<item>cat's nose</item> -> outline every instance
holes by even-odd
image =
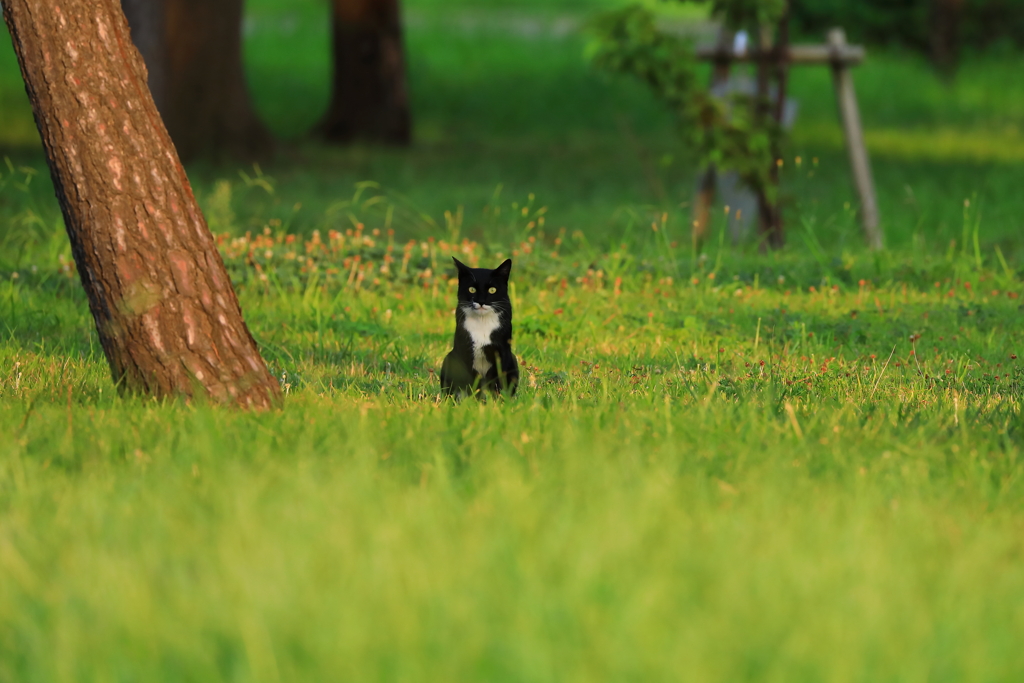
[[[472,302],[472,306],[474,310],[478,310],[482,308],[482,304],[481,304],[477,302]]]

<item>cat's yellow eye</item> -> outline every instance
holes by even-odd
[[[469,287],[468,291],[472,294],[475,294],[477,290],[476,289],[475,287]]]
[[[495,287],[492,287],[487,291],[491,294],[495,294],[497,290],[496,289]]]

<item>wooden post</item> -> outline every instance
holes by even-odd
[[[860,199],[861,218],[866,240],[871,249],[881,249],[883,245],[882,235],[879,226],[879,216],[874,185],[864,138],[855,91],[848,63],[841,56],[846,47],[846,36],[842,28],[836,28],[828,32],[828,43],[833,52],[832,68],[839,111],[842,121],[854,180]]]
[[[692,232],[692,241],[695,249],[699,251],[707,239],[711,213],[711,209],[717,189],[717,171],[713,165],[705,170],[701,178],[694,202]],[[723,27],[720,31],[717,48],[720,58],[714,61],[711,76],[711,89],[725,84],[728,80],[730,72],[731,60],[727,55],[732,53],[732,46],[733,34]]]
[[[756,103],[755,118],[763,124],[771,118],[770,83],[771,59],[774,55],[771,43],[771,33],[769,27],[759,24],[756,69]],[[760,252],[765,252],[770,247],[774,249],[782,246],[782,237],[777,229],[775,203],[768,200],[768,186],[757,186],[752,188],[756,193],[758,205],[760,241]],[[774,178],[769,178],[768,185],[774,185]],[[771,169],[769,174],[774,174],[775,169]]]
[[[692,240],[695,250],[700,251],[708,236],[708,232],[711,216],[711,210],[717,188],[717,173],[714,166],[710,166],[704,172],[700,180],[694,202],[692,232]]]
[[[788,6],[779,20],[775,46],[771,51],[776,87],[776,100],[772,109],[772,116],[778,129],[782,130],[786,103],[788,79],[789,26],[789,11]],[[767,234],[770,248],[777,249],[784,245],[784,224],[779,189],[781,184],[780,167],[782,152],[776,139],[772,146],[772,159],[769,175],[769,182],[776,196],[769,206],[771,222],[770,228]]]

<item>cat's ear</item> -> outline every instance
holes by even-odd
[[[460,275],[465,274],[471,275],[471,269],[453,256],[452,258]]]
[[[500,265],[494,271],[498,276],[507,281],[509,277],[512,265],[511,259],[507,259]]]

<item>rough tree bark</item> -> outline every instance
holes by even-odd
[[[411,125],[399,4],[398,0],[332,0],[333,16],[333,67],[332,94],[327,113],[316,131],[328,141],[345,143],[357,140],[403,145],[410,143]]]
[[[41,137],[79,272],[114,379],[123,390],[161,397],[207,395],[215,401],[255,408],[270,408],[280,397],[280,387],[266,367],[247,328],[225,268],[145,82],[146,73],[142,59],[130,40],[128,26],[117,0],[3,0],[3,8]]]
[[[213,157],[226,156],[249,159],[261,157],[271,149],[271,136],[254,111],[247,88],[243,71],[241,28],[244,0],[120,0],[132,30],[132,38],[142,55],[149,70],[149,85],[168,130],[182,159],[187,160],[202,156]]]

